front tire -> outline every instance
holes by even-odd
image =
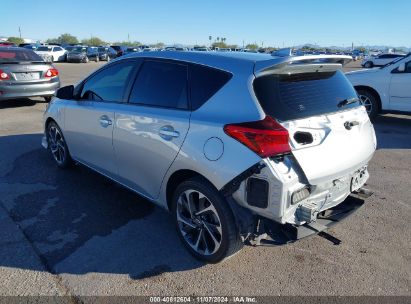
[[[197,177],[185,181],[180,184],[175,191],[173,196],[172,207],[173,216],[177,230],[179,236],[184,245],[193,256],[200,260],[211,263],[216,263],[232,255],[241,249],[243,245],[235,221],[232,211],[225,199],[209,182],[202,178]]]
[[[63,168],[67,168],[71,166],[73,162],[71,157],[66,143],[62,132],[58,125],[52,120],[47,126],[46,133],[48,148],[50,152],[58,167]]]
[[[373,66],[373,62],[369,61],[367,61],[364,65],[365,68],[372,68]]]
[[[360,101],[360,102],[366,109],[369,116],[371,120],[374,120],[378,114],[380,110],[380,107],[377,98],[373,93],[368,90],[362,89],[358,89],[357,91]]]

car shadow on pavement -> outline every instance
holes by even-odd
[[[36,148],[17,156],[6,174],[0,174],[0,202],[13,220],[20,228],[49,271],[53,273],[83,274],[91,272],[127,274],[134,280],[159,275],[165,272],[182,271],[203,266],[187,253],[178,237],[170,214],[132,192],[127,190],[104,177],[82,166],[76,166],[67,170],[58,169],[45,149]],[[0,137],[0,146],[11,142],[15,145],[22,145],[26,142],[40,142],[41,134]],[[0,259],[0,266],[27,268],[23,259],[7,259],[7,266]],[[18,137],[17,141],[9,137]]]
[[[37,100],[26,98],[19,98],[21,99],[8,100],[0,101],[0,109],[11,108],[15,108],[24,107],[33,106],[37,103],[40,102],[44,102],[43,98],[41,101],[39,100],[41,99]]]
[[[411,149],[411,115],[394,115],[387,114],[378,116],[374,122],[373,122],[376,133],[377,139],[377,149]]]

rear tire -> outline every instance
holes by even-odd
[[[380,108],[377,97],[370,91],[365,89],[358,89],[357,91],[360,101],[361,104],[364,105],[370,118],[370,120],[374,120],[377,116],[380,111]]]
[[[199,177],[195,177],[181,183],[177,188],[174,193],[172,201],[172,211],[178,235],[186,248],[194,257],[200,260],[211,263],[216,263],[238,252],[243,246],[235,221],[233,213],[224,197],[218,192],[216,188],[203,178]]]
[[[62,132],[58,125],[52,120],[47,126],[46,130],[46,134],[48,146],[48,150],[50,151],[52,157],[56,163],[58,167],[62,168],[66,168],[70,167],[73,163],[73,161],[71,157],[66,143]]]

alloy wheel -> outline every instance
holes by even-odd
[[[372,113],[373,106],[372,102],[368,96],[363,95],[359,95],[360,104],[364,106],[365,107],[368,114],[370,115],[371,111]]]
[[[64,139],[62,135],[56,126],[55,127],[54,125],[49,128],[48,133],[48,141],[51,153],[56,162],[60,165],[63,165],[66,159],[67,155],[67,151],[66,151]]]
[[[216,209],[213,204],[205,195],[198,191],[194,190],[187,190],[181,193],[177,201],[176,215],[177,217],[178,227],[184,239],[191,248],[199,254],[204,255],[211,255],[218,251],[222,242],[222,227],[220,218]]]

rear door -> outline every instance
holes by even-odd
[[[64,133],[70,152],[74,158],[99,171],[109,176],[116,176],[118,172],[112,141],[115,113],[116,108],[124,101],[124,93],[133,72],[135,66],[133,61],[126,61],[113,64],[95,73],[84,82],[79,93],[79,99],[67,101],[67,105],[65,108],[65,124]]]
[[[304,72],[304,66],[302,66],[299,73],[277,75],[273,74],[260,77],[254,81],[254,89],[260,103],[267,114],[277,119],[289,131],[292,153],[298,161],[308,180],[312,185],[342,177],[366,164],[372,156],[375,149],[375,133],[364,108],[358,104],[356,93],[352,86],[340,70],[324,72]]]
[[[392,73],[389,92],[390,96],[390,107],[392,110],[405,111],[411,111],[411,60],[406,61],[405,72],[400,72],[396,69],[393,70]]]
[[[190,114],[188,99],[188,68],[187,64],[158,60],[146,60],[142,65],[131,91],[128,105],[121,106],[115,113],[114,147],[117,157],[119,173],[123,183],[139,192],[147,197],[154,199],[158,196],[163,178],[178,153],[188,131]]]

